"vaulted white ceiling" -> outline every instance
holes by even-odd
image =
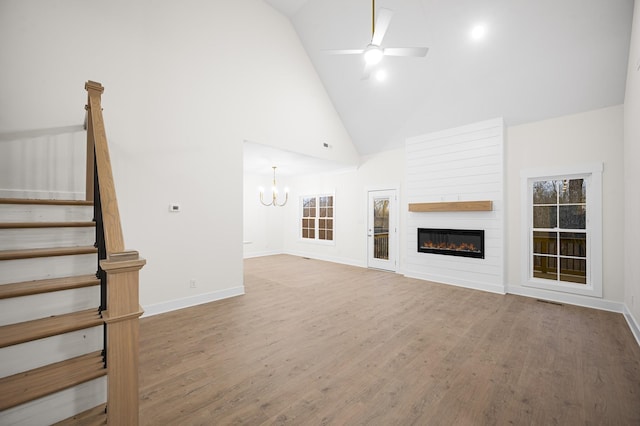
[[[394,14],[382,46],[426,46],[431,49],[425,58],[385,57],[380,65],[387,70],[387,81],[362,80],[363,58],[353,55],[328,55],[324,49],[364,48],[371,39],[371,0],[264,0],[290,18],[333,103],[360,154],[365,155],[401,146],[407,137],[501,116],[509,126],[623,103],[633,5],[632,0],[378,0],[375,5],[393,10]],[[481,42],[474,42],[468,37],[472,26],[480,21],[487,26],[487,35]]]

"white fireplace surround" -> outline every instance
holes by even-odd
[[[505,270],[504,159],[504,127],[502,118],[499,118],[411,138],[406,141],[407,201],[413,203],[490,200],[494,203],[492,211],[409,212],[407,222],[407,259],[405,272],[407,276],[503,294],[506,293],[505,280]],[[417,252],[417,228],[472,229],[485,230],[485,259],[441,255]]]

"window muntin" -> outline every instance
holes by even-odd
[[[301,227],[301,238],[307,240],[333,241],[334,235],[334,195],[314,195],[312,196],[304,196],[301,198],[302,202]]]
[[[588,252],[587,245],[588,241],[587,222],[587,177],[572,177],[571,178],[534,180],[532,184],[532,214],[531,235],[533,244],[531,252],[532,264],[532,278],[586,285],[588,281]]]

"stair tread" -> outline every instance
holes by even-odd
[[[28,204],[51,205],[69,205],[92,206],[94,201],[76,200],[70,200],[48,199],[31,199],[9,198],[0,198],[0,204]]]
[[[101,404],[97,406],[56,423],[51,426],[98,426],[107,424],[106,409],[106,404]]]
[[[97,378],[106,375],[107,370],[104,366],[102,351],[98,351],[10,376],[0,379],[0,387],[3,391],[3,396],[0,400],[0,411],[13,407]]]
[[[100,280],[93,274],[83,275],[57,278],[29,281],[0,285],[0,299],[25,296],[51,292],[92,286],[100,284]]]
[[[43,248],[34,249],[18,250],[8,250],[0,251],[0,260],[11,260],[33,258],[41,257],[62,256],[82,254],[88,254],[97,253],[97,249],[92,246],[78,246],[74,247]]]
[[[0,229],[10,229],[33,228],[52,228],[75,227],[95,227],[95,222],[91,221],[70,221],[68,222],[4,222],[0,223]]]
[[[97,308],[93,308],[85,310],[61,315],[57,315],[39,319],[1,326],[0,329],[0,348],[61,334],[92,327],[103,324],[103,320]]]

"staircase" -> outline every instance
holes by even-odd
[[[1,388],[0,407],[2,424],[15,424],[22,421],[26,424],[45,424],[77,414],[68,410],[75,402],[66,390],[93,380],[94,395],[87,402],[86,410],[106,401],[106,384],[104,380],[96,380],[106,375],[102,351],[102,334],[103,321],[100,314],[100,280],[96,278],[98,259],[95,243],[95,224],[93,220],[93,202],[43,201],[12,199],[0,199],[0,306],[2,324],[0,328]],[[39,412],[38,405],[30,402],[48,396],[48,402],[39,402],[44,412]]]
[[[142,313],[138,300],[138,271],[145,263],[134,250],[125,252],[100,103],[101,84],[88,81],[87,152],[87,201],[62,200],[0,199],[0,425],[46,425],[50,424],[99,425],[138,425],[137,343],[138,337],[138,318]]]

